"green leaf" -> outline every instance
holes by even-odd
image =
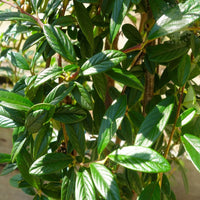
[[[58,182],[50,182],[48,183],[44,183],[41,188],[42,192],[48,196],[50,198],[56,199],[60,199],[61,195],[61,184]]]
[[[117,99],[118,100],[113,101],[112,105],[108,108],[101,122],[101,124],[99,132],[98,143],[97,141],[98,147],[98,152],[99,154],[102,153],[102,152],[111,140],[113,136],[117,130],[121,123],[125,114],[126,110],[126,96],[122,96]]]
[[[42,2],[42,0],[31,0],[32,4],[33,7],[36,12],[40,6]]]
[[[59,25],[63,27],[65,26],[69,26],[75,23],[76,22],[75,18],[74,18],[70,15],[65,15],[67,16],[62,16],[56,19],[52,24],[55,25]]]
[[[155,46],[148,46],[147,48],[147,52],[149,60],[156,63],[167,63],[180,57],[186,54],[189,49],[186,44],[187,43],[181,42],[176,43],[170,42],[165,42],[164,44],[160,44]]]
[[[75,0],[82,3],[98,3],[98,0]]]
[[[4,153],[0,153],[0,163],[6,163],[11,161],[11,155],[9,154]]]
[[[200,165],[199,161],[200,157],[200,138],[190,134],[183,134],[185,135],[181,136],[181,140],[188,155],[189,155],[190,159],[197,170],[200,172]]]
[[[88,110],[92,110],[94,106],[91,96],[88,91],[87,91],[83,85],[77,82],[75,83],[76,85],[74,89],[73,88],[72,94],[77,102],[82,106],[80,107],[82,107]]]
[[[51,103],[49,104],[55,105],[59,103],[61,101],[72,91],[75,86],[73,83],[68,85],[66,83],[62,83],[58,85],[50,91],[48,95],[46,96],[43,102],[46,103]]]
[[[32,107],[31,108],[28,113],[26,118],[25,125],[25,126],[29,133],[35,133],[40,130],[43,126],[45,124],[49,121],[51,117],[53,117],[55,110],[55,106],[50,104],[44,103],[39,103],[41,104],[36,104]]]
[[[36,24],[36,21],[31,17],[25,14],[18,12],[0,12],[0,21],[28,21],[33,23]]]
[[[77,175],[75,189],[75,199],[78,200],[86,199],[89,200],[96,200],[95,191],[95,189],[92,181],[88,172],[87,171],[87,170],[82,171],[84,172],[78,172]]]
[[[155,151],[149,148],[141,146],[127,146],[122,148],[114,151],[110,154],[109,153],[108,158],[126,168],[137,171],[149,173],[154,173],[165,172],[169,171],[171,167],[167,160],[165,158]]]
[[[50,143],[52,132],[52,128],[49,127],[49,124],[47,124],[41,128],[38,133],[34,141],[33,148],[33,158],[36,159],[43,155],[47,153],[49,143]]]
[[[115,0],[114,7],[114,8],[112,12],[110,23],[110,40],[112,44],[120,28],[124,18],[125,17],[129,7],[130,1],[131,0],[117,0],[117,1]]]
[[[29,65],[26,60],[22,55],[21,53],[13,52],[11,52],[11,63],[15,66],[21,69],[28,70],[29,70]]]
[[[32,163],[31,155],[29,153],[24,147],[17,156],[17,165],[20,172],[25,181],[37,189],[39,189],[39,185],[40,183],[38,178],[33,176],[30,174],[29,173],[29,169]]]
[[[0,127],[7,128],[13,128],[21,126],[25,125],[24,124],[24,114],[25,116],[24,112],[8,108],[1,106],[0,107]],[[17,119],[16,117],[17,115]]]
[[[8,163],[2,170],[0,176],[3,176],[8,174],[12,172],[17,169],[17,167],[16,163]]]
[[[49,67],[51,68],[44,69],[37,77],[35,81],[35,82],[34,86],[37,87],[40,85],[53,78],[55,78],[62,73],[63,73],[62,68],[60,67]]]
[[[84,130],[82,124],[78,123],[80,124],[67,125],[67,124],[65,125],[66,129],[69,139],[69,140],[71,143],[74,149],[75,149],[83,158],[85,154],[85,135]]]
[[[120,68],[112,68],[112,69],[106,72],[106,74],[107,74],[113,79],[130,87],[135,88],[141,91],[145,90],[144,89],[143,85],[142,84],[136,76],[129,72]]]
[[[115,180],[113,175],[112,174],[105,166],[95,163],[91,163],[90,166],[90,168],[92,176],[93,181],[95,185],[95,186],[101,195],[107,200],[120,200],[120,196],[118,186]]]
[[[159,37],[168,35],[177,31],[178,31],[187,26],[196,20],[199,19],[200,15],[199,12],[200,6],[199,2],[195,2],[192,0],[188,0],[184,3],[180,3],[168,10],[158,19],[148,35],[148,39],[150,40],[155,39]]]
[[[43,30],[47,40],[52,49],[54,50],[61,55],[66,59],[72,62],[76,62],[76,57],[75,52],[73,48],[73,46],[71,42],[68,38],[66,34],[61,30],[58,28],[56,28],[48,24],[46,24],[45,26],[44,24]]]
[[[44,34],[42,33],[36,33],[30,36],[26,39],[22,49],[22,51],[24,51],[28,49],[33,46],[33,45],[37,43],[44,38]]]
[[[93,51],[94,47],[93,30],[93,26],[92,22],[90,18],[87,10],[82,3],[79,3],[79,2],[75,0],[74,3],[75,8],[76,16],[78,20],[81,30],[86,38],[92,49]]]
[[[144,190],[143,190],[138,198],[138,200],[160,200],[161,198],[161,193],[160,188],[158,183],[154,182],[151,183],[144,188]]]
[[[22,110],[26,111],[30,109],[30,107],[34,104],[31,101],[24,97],[18,94],[12,92],[4,91],[0,90],[0,102],[1,100],[0,104],[6,107],[18,110]]]
[[[79,122],[85,119],[87,115],[87,113],[82,109],[78,107],[70,105],[66,105],[62,107],[61,107],[57,110],[56,111],[53,117],[56,120],[66,124],[71,124]]]
[[[54,12],[55,12],[62,1],[63,0],[49,0],[47,6],[45,10],[45,13],[44,17],[48,17]]]
[[[72,163],[73,160],[71,156],[70,155],[66,155],[62,153],[50,153],[45,155],[44,155],[36,160],[31,166],[29,172],[34,175],[44,175],[53,173],[58,171],[59,170],[63,169],[68,166],[68,165]]]
[[[99,53],[95,55],[88,60],[82,65],[81,70],[84,76],[91,75],[107,71],[108,70],[117,65],[122,61],[126,59],[126,54],[123,53],[119,51],[115,50],[106,50],[104,51]]]
[[[196,110],[195,108],[190,108],[186,110],[180,115],[176,124],[176,127],[182,127],[189,123],[194,117],[195,116],[197,111]]]
[[[141,125],[135,140],[135,145],[145,146],[146,147],[150,147],[157,139],[165,127],[167,123],[173,109],[174,105],[174,97],[168,97],[155,106],[147,116]]]

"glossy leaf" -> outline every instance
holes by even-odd
[[[157,139],[165,127],[167,123],[173,109],[174,105],[174,98],[172,97],[168,97],[155,106],[147,116],[141,125],[135,140],[135,145],[145,146],[146,147],[150,147]]]
[[[51,67],[46,69],[45,69],[40,73],[39,74],[36,79],[35,81],[35,85],[33,86],[38,87],[40,85],[53,78],[55,78],[62,73],[62,68],[60,67]]]
[[[47,40],[52,49],[54,50],[68,60],[72,62],[74,62],[76,61],[76,57],[75,52],[73,48],[73,46],[71,42],[68,38],[66,34],[61,30],[50,25],[46,24],[45,26],[44,24],[43,30]]]
[[[12,172],[17,169],[17,167],[16,163],[8,163],[2,170],[0,174],[0,176],[3,176],[8,174]],[[1,153],[0,156],[1,158]],[[0,161],[1,163],[1,159]]]
[[[176,44],[172,42],[165,42],[167,43],[157,45],[155,46],[151,46],[147,47],[147,52],[149,60],[156,63],[164,63],[169,62],[178,58],[186,54],[189,49],[184,42],[180,42]]]
[[[42,2],[42,0],[31,0],[32,4],[33,7],[35,11],[37,11]]]
[[[93,29],[93,25],[86,8],[85,8],[83,4],[78,2],[78,1],[75,0],[74,3],[76,15],[77,18],[81,29],[83,33],[86,38],[92,49],[94,48]]]
[[[11,161],[11,155],[9,154],[4,153],[0,153],[0,163],[6,163]]]
[[[62,16],[56,19],[53,23],[53,25],[59,25],[63,27],[65,26],[69,26],[75,23],[76,20],[70,15],[65,15],[67,16]]]
[[[26,60],[22,55],[21,53],[13,52],[11,52],[11,63],[15,66],[21,69],[28,70],[29,70],[29,65]]]
[[[120,148],[114,151],[110,154],[108,155],[109,159],[110,159],[115,162],[126,168],[133,170],[138,171],[149,173],[154,173],[165,172],[169,171],[171,167],[167,160],[165,158],[155,151],[149,148],[140,146],[128,146]]]
[[[74,149],[83,157],[84,157],[85,153],[85,135],[84,130],[82,124],[78,124],[68,125],[67,124],[65,125],[66,129],[69,139],[69,140],[71,143]]]
[[[153,27],[150,32],[148,38],[150,40],[155,39],[162,36],[168,35],[177,31],[178,31],[187,26],[196,20],[200,17],[199,12],[200,7],[199,2],[195,2],[191,0],[188,0],[184,3],[180,3],[170,9],[158,19]]]
[[[161,193],[160,188],[158,183],[154,182],[151,183],[144,188],[144,190],[143,190],[138,198],[138,200],[160,200],[161,198]]]
[[[107,74],[113,79],[130,87],[135,88],[141,91],[145,90],[144,89],[144,88],[142,84],[138,78],[136,76],[129,72],[125,70],[123,70],[120,68],[112,68],[112,69],[106,72],[106,74]]]
[[[111,17],[110,24],[110,40],[112,44],[120,28],[124,18],[125,17],[129,7],[130,1],[131,0],[117,0],[116,2],[115,0],[114,6]]]
[[[62,1],[60,0],[49,0],[47,6],[45,10],[45,17],[49,17],[54,11],[55,13],[55,11],[58,7]]]
[[[49,93],[45,98],[43,102],[45,103],[49,103],[53,105],[56,105],[57,104],[65,98],[73,89],[75,85],[73,84],[69,84],[68,86],[64,83],[62,83],[58,85],[49,92]]]
[[[76,85],[72,92],[72,94],[77,102],[82,106],[80,107],[84,107],[83,108],[88,110],[92,110],[94,105],[93,106],[93,102],[91,96],[84,86],[81,84],[77,82],[76,81]]]
[[[81,69],[82,73],[84,76],[89,75],[97,74],[98,73],[104,72],[119,64],[122,61],[126,59],[126,54],[123,53],[119,51],[115,50],[106,50],[104,51],[99,53],[95,55],[88,60],[82,65]]]
[[[113,101],[112,105],[108,108],[101,122],[100,130],[99,131],[99,135],[98,139],[97,144],[98,153],[100,154],[106,147],[111,140],[113,136],[116,132],[122,121],[126,111],[126,96],[122,96],[117,99],[118,100]]]
[[[57,110],[56,111],[53,117],[56,120],[67,124],[71,124],[79,122],[85,119],[87,115],[87,114],[84,110],[80,108],[75,106],[66,105]]]
[[[200,165],[199,161],[200,157],[200,138],[196,136],[189,134],[183,134],[185,135],[181,136],[181,140],[188,155],[189,155],[190,159],[197,170],[200,172]]]
[[[196,113],[197,112],[195,108],[190,108],[186,110],[182,113],[181,114],[178,119],[177,123],[176,124],[177,127],[182,127],[189,123],[194,117]]]
[[[0,89],[0,102],[1,100],[0,104],[6,107],[7,107],[18,110],[25,110],[25,111],[29,110],[29,108],[34,104],[31,101],[24,97],[18,94],[11,92],[5,91],[1,91]]]
[[[71,156],[70,155],[66,155],[62,153],[50,153],[45,155],[44,155],[36,160],[31,166],[29,172],[34,175],[44,175],[53,173],[58,171],[66,167],[70,164],[71,164],[73,160]]]
[[[95,193],[95,189],[92,181],[88,172],[87,171],[87,170],[82,171],[84,172],[78,172],[77,175],[76,179],[75,194],[75,199],[78,200],[84,199],[91,200],[95,200],[96,198]]]
[[[107,200],[119,200],[120,198],[118,186],[115,180],[113,175],[112,174],[105,166],[95,163],[91,163],[90,166],[90,168],[92,176],[93,181],[95,186],[101,195]]]
[[[42,33],[36,33],[27,38],[23,46],[22,51],[24,51],[28,49],[34,45],[35,44],[39,42],[44,36],[44,34]]]

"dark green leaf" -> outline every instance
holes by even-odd
[[[84,76],[85,75],[91,75],[106,71],[117,65],[122,61],[126,59],[126,54],[123,53],[119,51],[115,50],[106,50],[102,52],[95,55],[88,60],[82,65],[81,70]]]
[[[33,45],[37,43],[42,39],[43,39],[44,35],[43,33],[36,33],[32,35],[27,38],[23,46],[22,51],[24,51],[28,49],[33,46]]]
[[[138,196],[138,200],[160,200],[161,194],[160,188],[158,183],[152,182],[151,184],[147,185],[141,193],[139,197]]]
[[[96,198],[95,193],[95,189],[92,181],[88,172],[87,171],[87,170],[82,171],[84,172],[78,172],[77,174],[75,190],[75,199],[78,200],[84,199],[91,200],[95,200]]]
[[[91,163],[90,166],[90,168],[92,176],[93,181],[95,185],[95,186],[101,195],[107,200],[120,200],[120,198],[118,186],[115,180],[113,175],[112,174],[105,166],[95,163]]]
[[[126,96],[122,96],[117,99],[118,100],[113,101],[112,105],[109,107],[104,116],[101,122],[100,131],[99,129],[98,146],[98,152],[99,154],[102,153],[102,152],[111,140],[113,136],[117,130],[120,125],[126,111]]]
[[[197,170],[200,172],[200,165],[199,161],[200,157],[200,138],[190,134],[183,134],[185,135],[181,136],[181,140],[184,146],[184,147],[190,158],[190,159]]]
[[[36,87],[40,85],[53,78],[55,78],[63,72],[61,67],[51,67],[49,68],[48,68],[42,71],[37,77],[35,81],[35,85],[34,86]]]
[[[110,24],[110,40],[112,44],[120,28],[124,18],[125,17],[129,7],[130,1],[131,0],[116,0],[114,4],[114,8],[112,12]]]
[[[155,46],[151,46],[147,47],[147,52],[149,60],[156,63],[164,63],[169,62],[178,58],[186,54],[189,49],[186,45],[186,43],[182,42],[175,43],[169,42],[165,42],[167,43],[157,45]]]
[[[32,163],[32,159],[31,156],[25,148],[23,148],[17,156],[17,165],[20,172],[25,181],[34,187],[38,189],[39,189],[39,185],[40,183],[38,178],[33,176],[30,174],[29,173],[29,169]]]
[[[77,18],[81,29],[83,33],[86,38],[92,49],[92,51],[94,47],[93,30],[93,25],[86,8],[85,8],[83,4],[78,2],[75,0],[74,3],[76,15]]]
[[[12,172],[17,169],[17,167],[16,163],[8,163],[2,170],[0,176],[3,176],[8,174]]]
[[[52,132],[52,128],[49,127],[49,124],[47,124],[43,126],[39,131],[34,141],[33,152],[33,158],[36,159],[43,155],[47,153],[49,143],[50,143]]]
[[[61,27],[68,26],[74,24],[76,20],[70,15],[65,15],[67,16],[62,16],[56,19],[53,23],[53,25],[58,25],[63,26]]]
[[[0,90],[0,102],[1,100],[0,104],[4,106],[18,110],[25,110],[25,111],[29,110],[29,108],[34,104],[31,101],[24,97],[18,94],[12,92],[4,91]]]
[[[55,12],[62,1],[63,0],[49,0],[47,6],[45,10],[45,17],[49,17],[53,12]]]
[[[43,30],[47,40],[52,49],[54,50],[68,60],[72,62],[76,62],[76,57],[75,52],[73,48],[73,46],[71,42],[68,38],[66,34],[61,30],[58,28],[56,28],[48,24],[46,24],[45,26],[44,24]]]
[[[73,84],[66,85],[65,83],[62,83],[58,85],[53,89],[52,89],[46,97],[43,102],[45,103],[49,103],[53,105],[56,105],[57,104],[65,98],[73,89],[75,85]]]
[[[78,123],[80,124],[67,125],[67,124],[65,125],[66,129],[69,139],[69,140],[71,143],[74,149],[83,157],[84,157],[85,153],[85,135],[84,130],[82,124]]]
[[[82,3],[98,3],[98,0],[75,0]]]
[[[191,0],[188,0],[184,3],[180,3],[168,10],[158,19],[153,27],[150,32],[148,38],[150,40],[155,39],[159,37],[167,35],[174,32],[178,31],[187,26],[191,23],[198,19],[200,16],[199,12],[200,6],[199,2],[195,2]]]
[[[76,87],[73,89],[72,94],[77,102],[82,106],[80,107],[82,107],[88,110],[92,110],[94,105],[93,104],[92,98],[91,97],[89,93],[82,84],[81,84],[77,82],[76,83]]]
[[[41,189],[44,194],[45,194],[50,198],[56,199],[60,199],[61,195],[61,184],[57,182],[49,182],[51,183],[47,183],[43,184]]]
[[[177,127],[182,127],[190,122],[194,117],[196,113],[197,112],[195,108],[190,108],[186,110],[180,115],[176,124]]]
[[[173,109],[174,105],[174,99],[173,97],[169,97],[163,100],[158,104],[152,110],[147,116],[141,125],[135,140],[135,145],[145,146],[146,147],[150,147],[157,139],[165,127],[167,123]]]
[[[165,158],[155,151],[149,148],[140,146],[127,146],[120,149],[118,149],[112,152],[112,153],[108,155],[109,159],[129,169],[148,173],[154,173],[165,172],[169,171],[171,167],[167,160]]]
[[[49,121],[51,117],[53,117],[55,109],[55,106],[50,104],[44,103],[40,103],[42,104],[35,104],[29,111],[27,115],[25,123],[25,127],[26,127],[29,133],[35,133],[41,129],[43,125]]]
[[[36,21],[31,17],[25,14],[18,12],[0,12],[0,21],[14,21],[12,20],[17,21],[28,21],[36,24]]]
[[[168,196],[170,196],[171,192],[170,183],[168,178],[164,173],[163,175],[162,182],[161,191]]]
[[[37,11],[42,2],[42,0],[31,0],[32,4],[33,7],[35,11]]]
[[[26,60],[22,55],[21,53],[13,52],[11,52],[11,63],[15,66],[21,69],[28,70],[29,70],[29,65]]]
[[[141,91],[145,90],[144,89],[143,85],[142,84],[136,76],[129,72],[125,70],[123,70],[120,68],[112,68],[112,69],[106,72],[106,74],[107,74],[113,79],[130,87],[135,88]]]
[[[9,154],[4,153],[0,153],[0,163],[6,163],[11,161],[11,155]]]
[[[73,160],[71,156],[70,155],[66,155],[62,153],[51,153],[44,155],[36,160],[31,166],[29,172],[31,173],[29,174],[40,175],[50,174],[59,171],[57,170],[61,170],[66,167],[70,164],[71,164]]]
[[[85,119],[87,115],[87,113],[82,109],[81,108],[70,105],[66,105],[62,107],[61,107],[57,110],[56,111],[53,117],[56,120],[67,124],[71,124],[79,122]]]

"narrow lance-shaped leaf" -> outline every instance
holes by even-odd
[[[115,0],[114,7],[111,17],[110,26],[110,40],[112,44],[121,26],[123,20],[128,10],[129,4],[130,4],[130,0]]]
[[[181,3],[177,4],[177,6],[170,8],[172,9],[167,10],[165,14],[164,14],[158,19],[153,27],[150,32],[148,38],[150,40],[173,33],[180,30],[196,20],[200,17],[199,11],[200,7],[200,5],[198,1],[194,1],[188,0],[183,3]]]
[[[184,146],[184,147],[190,158],[190,159],[197,170],[200,172],[200,162],[199,164],[200,156],[200,138],[196,136],[189,134],[183,134],[185,135],[181,136],[181,140]]]
[[[29,174],[40,175],[50,174],[62,169],[66,167],[70,164],[71,164],[73,160],[71,156],[70,155],[66,155],[62,153],[51,153],[44,155],[36,160],[31,166],[29,172],[31,173]]]
[[[100,130],[99,131],[99,135],[98,139],[97,144],[98,153],[100,154],[105,148],[111,140],[114,134],[117,130],[120,125],[126,111],[126,96],[122,96],[120,97],[112,103],[112,104],[108,109],[105,114],[101,122]]]
[[[115,50],[106,50],[104,51],[99,53],[95,55],[88,60],[82,65],[81,70],[81,71],[84,76],[89,75],[91,75],[99,73],[104,72],[119,64],[122,61],[126,59],[126,54],[125,54],[122,52]]]
[[[93,25],[86,8],[85,8],[83,4],[78,2],[75,0],[74,3],[76,15],[77,18],[81,29],[83,33],[86,38],[92,49],[94,48],[93,29]]]
[[[75,189],[75,199],[78,200],[84,199],[91,200],[95,200],[96,198],[95,193],[95,189],[92,181],[88,172],[87,171],[87,170],[82,171],[84,172],[79,172],[77,173]]]
[[[155,151],[149,148],[140,146],[127,146],[120,149],[118,149],[112,152],[112,153],[108,155],[108,158],[124,167],[125,167],[132,170],[144,172],[149,173],[153,173],[166,172],[170,170],[170,165],[166,159],[158,153]]]
[[[165,127],[171,114],[174,104],[174,97],[169,97],[163,100],[158,104],[152,110],[147,116],[141,125],[135,140],[135,145],[146,146],[144,147],[149,147],[154,143],[161,133]]]
[[[120,200],[120,198],[118,186],[115,180],[113,175],[112,174],[105,166],[95,163],[91,163],[90,166],[90,168],[92,176],[93,181],[95,185],[95,186],[101,195],[107,200]]]
[[[75,52],[73,48],[73,46],[71,42],[68,38],[66,34],[61,30],[50,25],[46,24],[45,26],[44,24],[43,30],[47,40],[52,49],[54,50],[68,60],[72,62],[76,62],[76,57]]]

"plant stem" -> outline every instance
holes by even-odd
[[[68,142],[69,138],[68,140],[67,130],[66,132],[65,124],[63,123],[61,123],[61,125],[63,132],[64,139],[65,145],[65,149],[67,146]]]
[[[179,117],[182,103],[184,91],[185,85],[181,88],[179,88],[179,92],[180,94],[178,106],[175,119],[171,133],[168,143],[166,150],[164,154],[164,157],[167,158],[167,154],[168,155],[171,143],[176,129],[176,124]],[[159,182],[161,188],[162,182],[163,173],[160,173],[160,180]]]
[[[5,0],[0,0],[0,2],[7,4],[14,8],[18,9],[20,12],[29,16],[39,24],[42,29],[44,25],[40,19],[35,17],[24,10],[17,5],[16,5],[13,3],[9,2]]]

